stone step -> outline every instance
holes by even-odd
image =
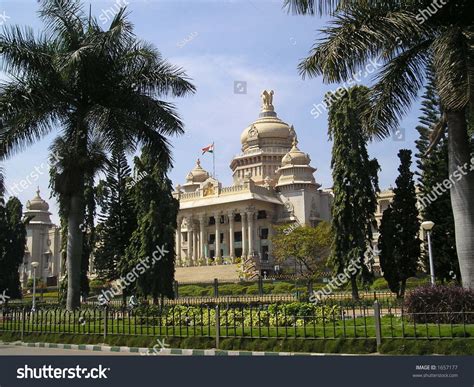
[[[199,266],[187,267],[176,267],[175,278],[179,283],[194,282],[212,282],[216,277],[221,282],[239,282],[239,272],[237,264],[227,264],[225,265]]]

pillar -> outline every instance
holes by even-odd
[[[193,245],[191,223],[188,218],[187,231],[187,257],[186,262],[187,266],[191,266],[192,262]]]
[[[197,235],[195,227],[193,223],[192,228],[193,247],[193,251],[192,258],[194,267],[195,266],[197,265],[197,255],[198,251],[197,246],[198,246],[197,241]]]
[[[241,212],[241,217],[242,237],[242,258],[246,258],[248,254],[247,248],[246,233],[246,224],[245,220],[246,218],[246,214],[243,212]]]
[[[216,259],[216,263],[221,263],[222,257],[221,253],[220,236],[220,215],[221,214],[217,213],[213,216],[215,217],[215,222],[216,230],[215,235],[216,233],[215,244],[215,248],[216,250],[215,255]]]
[[[206,219],[205,215],[201,215],[199,218],[200,234],[200,249],[199,260],[203,262],[205,258],[206,259],[206,263],[207,265],[207,260],[205,256],[205,235],[204,231],[205,227],[205,219]]]
[[[177,221],[176,240],[176,250],[177,262],[180,264],[182,264],[181,257],[181,218],[178,218]]]
[[[247,212],[248,232],[248,255],[252,257],[254,250],[254,221],[253,216],[254,218],[254,213],[250,211],[248,212]]]
[[[228,213],[229,221],[229,254],[232,261],[233,263],[234,261],[235,254],[234,243],[234,215],[233,211]]]

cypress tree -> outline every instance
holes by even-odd
[[[332,210],[332,226],[334,236],[330,260],[336,272],[348,274],[347,269],[351,266],[357,265],[354,273],[350,272],[350,279],[353,299],[358,299],[358,290],[357,279],[369,280],[371,274],[363,256],[372,242],[372,227],[375,223],[374,215],[377,203],[376,196],[378,189],[377,173],[379,169],[378,162],[374,159],[369,159],[367,148],[368,137],[364,129],[364,124],[361,112],[367,109],[369,102],[367,96],[368,88],[360,86],[349,89],[335,98],[329,110],[329,135],[333,141],[332,158],[331,165],[332,169],[334,200]]]
[[[434,257],[435,276],[443,282],[455,279],[460,283],[460,272],[456,249],[454,223],[450,194],[449,190],[439,196],[433,193],[434,187],[441,183],[449,177],[448,162],[448,142],[445,135],[432,150],[429,155],[424,155],[428,148],[433,127],[440,119],[442,112],[439,97],[436,92],[434,73],[430,70],[427,78],[428,82],[422,100],[422,114],[419,118],[420,124],[416,128],[419,133],[419,138],[416,142],[418,153],[416,154],[419,179],[420,196],[427,198],[431,197],[436,200],[425,201],[420,210],[423,219],[432,221],[436,224],[432,231],[432,245]],[[429,270],[429,262],[427,242],[424,241],[422,259],[425,268]]]
[[[398,156],[400,158],[399,175],[396,180],[396,186],[394,189],[394,198],[388,209],[384,213],[380,232],[379,245],[381,249],[381,267],[384,273],[384,277],[387,281],[391,290],[396,293],[398,297],[403,297],[405,292],[406,282],[408,278],[416,275],[420,254],[420,241],[419,237],[420,223],[418,218],[419,214],[417,207],[417,202],[414,178],[414,173],[410,171],[411,163],[411,157],[412,151],[403,149],[399,151]]]
[[[131,169],[126,159],[125,152],[117,147],[112,153],[108,166],[107,175],[105,181],[101,181],[98,188],[99,194],[99,201],[101,208],[100,222],[97,227],[98,241],[98,246],[94,255],[96,269],[100,278],[110,281],[118,279],[125,274],[121,268],[125,266],[123,262],[125,259],[125,251],[129,244],[132,233],[136,226],[136,218],[131,193],[128,188],[128,184],[131,176]],[[128,289],[123,292],[124,296],[133,289]]]
[[[15,196],[8,200],[5,207],[0,206],[0,265],[1,269],[0,274],[0,292],[6,291],[7,295],[12,298],[21,298],[21,292],[19,274],[18,270],[23,261],[26,242],[26,230],[25,225],[22,219],[23,213],[22,204]],[[3,203],[3,198],[0,199]]]
[[[179,203],[172,195],[172,184],[167,175],[169,167],[169,161],[161,157],[164,155],[156,155],[147,145],[143,150],[141,156],[135,158],[135,174],[140,177],[135,183],[133,190],[134,201],[137,213],[137,227],[132,236],[130,245],[127,250],[125,263],[129,266],[122,269],[125,271],[130,270],[141,261],[152,258],[154,254],[160,259],[150,267],[138,278],[137,285],[139,293],[144,296],[151,296],[155,302],[159,299],[163,300],[163,297],[174,298],[173,284],[174,280],[176,218],[179,208]]]

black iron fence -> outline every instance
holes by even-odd
[[[320,339],[353,338],[377,338],[378,342],[381,338],[437,339],[474,338],[474,311],[409,313],[400,306],[385,304],[376,302],[373,306],[338,303],[312,305],[308,304],[242,305],[168,305],[160,308],[152,306],[142,306],[135,308],[85,306],[79,310],[70,312],[53,306],[44,306],[33,312],[30,308],[11,305],[0,310],[0,331],[22,333],[63,333],[93,335],[135,335],[187,337],[191,336],[210,337]]]
[[[306,293],[299,293],[282,294],[242,295],[224,295],[210,296],[181,296],[177,298],[164,300],[165,305],[186,305],[243,303],[246,304],[259,303],[263,304],[282,303],[288,303],[302,301],[307,301],[310,296]],[[381,291],[373,292],[366,291],[359,292],[360,302],[364,303],[368,306],[372,305],[375,300],[385,303],[389,302],[393,304],[398,303],[393,293]],[[351,293],[347,292],[336,292],[322,298],[327,303],[337,303],[344,302],[351,305],[353,302]],[[59,305],[57,299],[37,299],[37,304],[42,305]],[[90,305],[101,306],[97,297],[90,297],[83,301],[83,305]],[[108,302],[109,306],[117,307],[121,307],[123,303],[123,298],[119,297],[113,299]],[[9,300],[9,304],[15,306],[24,305],[26,300]]]

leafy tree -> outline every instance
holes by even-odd
[[[106,180],[99,183],[99,190],[102,194],[100,201],[102,210],[98,227],[98,246],[94,254],[95,266],[100,278],[109,281],[116,280],[121,276],[118,267],[125,265],[121,261],[125,259],[125,252],[130,242],[131,235],[136,226],[136,216],[131,194],[127,186],[130,180],[131,170],[129,166],[123,149],[117,148],[112,152],[111,158],[108,164]]]
[[[410,170],[411,162],[411,150],[401,149],[398,154],[400,160],[399,175],[396,180],[396,186],[394,190],[394,198],[388,209],[384,212],[380,229],[379,246],[381,250],[380,261],[383,272],[391,291],[396,292],[398,297],[404,297],[407,278],[415,276],[420,256],[420,241],[419,237],[420,223],[418,217],[417,201],[413,174]]]
[[[143,177],[132,187],[135,208],[137,213],[137,226],[132,235],[130,245],[126,251],[126,257],[119,269],[123,273],[129,273],[140,262],[155,257],[159,259],[139,276],[136,286],[139,293],[145,296],[151,295],[155,302],[166,297],[173,298],[174,294],[173,286],[174,278],[176,217],[178,213],[179,203],[172,195],[172,184],[167,174],[170,165],[165,153],[158,153],[150,147],[145,147],[140,157],[135,157],[135,174]]]
[[[67,308],[72,309],[79,306],[83,233],[80,228],[84,221],[85,209],[85,187],[87,180],[88,146],[94,135],[98,135],[109,151],[119,142],[127,144],[127,151],[135,151],[139,145],[149,145],[161,152],[168,152],[164,136],[182,133],[183,126],[175,111],[175,106],[162,100],[167,96],[178,97],[194,92],[193,84],[189,83],[183,70],[166,62],[158,51],[148,43],[137,40],[123,7],[118,11],[108,29],[104,30],[95,18],[88,15],[78,0],[41,0],[39,14],[46,27],[45,32],[36,36],[30,28],[25,29],[15,26],[6,27],[0,34],[0,50],[2,69],[7,72],[10,80],[0,84],[0,155],[2,159],[43,137],[53,130],[60,129],[71,156],[76,162],[70,169],[71,184],[64,200],[67,210],[67,271],[68,279]]]
[[[22,219],[23,215],[22,204],[16,197],[11,197],[8,201],[5,207],[0,206],[0,266],[2,269],[0,272],[0,291],[7,290],[8,297],[15,298],[20,298],[21,294],[19,274],[18,270],[23,261],[26,242],[26,230],[25,225]]]
[[[372,242],[372,227],[375,223],[374,215],[377,203],[378,182],[377,173],[379,169],[379,163],[374,159],[369,159],[367,148],[367,136],[363,129],[363,122],[360,113],[368,103],[368,88],[358,86],[345,91],[334,99],[329,111],[329,135],[333,141],[332,158],[331,165],[332,169],[334,197],[332,211],[332,217],[333,241],[330,261],[336,272],[341,274],[351,264],[357,268],[350,276],[353,299],[358,299],[357,277],[365,281],[369,280],[370,274],[364,258],[367,248]]]
[[[326,82],[354,82],[354,77],[368,71],[368,61],[377,61],[381,67],[376,82],[370,92],[371,103],[365,110],[367,117],[367,128],[377,137],[384,138],[397,129],[400,117],[407,112],[411,104],[424,84],[429,66],[433,68],[436,81],[436,87],[442,107],[442,115],[433,132],[432,143],[434,147],[447,129],[449,169],[450,176],[462,170],[466,173],[451,189],[451,200],[455,225],[456,245],[463,286],[474,289],[474,200],[474,172],[467,173],[466,166],[470,166],[471,150],[467,118],[474,94],[473,49],[472,38],[474,31],[472,20],[473,4],[471,0],[447,0],[434,12],[426,12],[433,7],[433,0],[366,0],[283,0],[288,9],[300,14],[329,14],[334,17],[331,25],[323,30],[323,37],[313,46],[308,57],[300,63],[299,68],[302,74],[312,77],[322,75]]]
[[[303,273],[307,278],[314,279],[320,277],[324,268],[325,268],[327,259],[329,255],[332,238],[331,231],[331,225],[327,222],[321,222],[315,227],[301,226],[291,229],[289,225],[275,226],[276,233],[272,237],[272,243],[273,253],[277,262],[281,264],[286,262],[290,257],[294,259],[305,269]]]
[[[450,192],[445,192],[438,196],[434,193],[434,189],[449,177],[448,142],[444,134],[428,155],[426,154],[434,128],[442,115],[439,97],[436,91],[434,73],[430,68],[427,74],[427,85],[422,100],[420,123],[416,128],[419,133],[419,139],[415,142],[418,150],[417,161],[420,193],[421,197],[426,199],[422,200],[421,214],[423,219],[430,220],[437,225],[432,231],[432,246],[436,256],[434,263],[436,277],[442,281],[449,281],[455,278],[460,281],[459,263],[457,259],[454,222]],[[428,246],[425,242],[422,256],[425,268],[429,268]],[[431,197],[436,200],[427,200]]]

